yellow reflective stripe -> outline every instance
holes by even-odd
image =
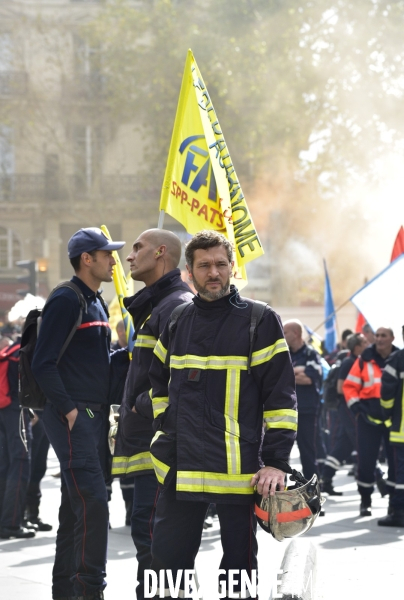
[[[229,474],[205,472],[177,471],[177,491],[192,492],[206,492],[224,494],[238,494],[249,495],[254,493],[254,488],[249,484],[254,474]]]
[[[154,349],[154,353],[160,360],[164,365],[165,362],[167,353],[167,349],[162,344],[160,339],[159,339],[156,344]]]
[[[366,415],[366,418],[371,422],[376,424],[377,425],[383,424],[387,427],[391,427],[392,423],[391,419],[388,419],[384,421],[376,419],[368,415]]]
[[[384,422],[384,421],[376,419],[368,415],[366,415],[367,419],[373,423],[378,424],[383,424]]]
[[[166,476],[170,469],[170,467],[161,461],[156,458],[151,452],[151,458],[157,479],[158,479],[159,483],[163,484]],[[154,442],[162,435],[165,435],[163,431],[159,429],[154,436],[151,442],[151,450]]]
[[[240,431],[238,421],[239,402],[240,380],[240,370],[232,369],[227,370],[226,386],[225,407],[225,423],[226,427],[225,434],[225,440],[227,460],[227,471],[231,474],[240,474],[241,470],[240,444],[239,439]]]
[[[239,356],[206,356],[206,357],[194,355],[185,355],[181,356],[173,355],[170,358],[170,367],[178,369],[192,368],[196,368],[204,370],[209,369],[223,370],[224,369],[247,369],[247,357]]]
[[[404,382],[402,385],[402,389],[401,408],[401,417],[400,428],[399,432],[391,432],[395,435],[404,435]],[[402,441],[400,440],[395,440],[397,441]],[[395,441],[394,440],[390,440],[393,441]]]
[[[397,432],[393,432],[391,431],[389,436],[390,442],[403,443],[404,445],[404,433]]]
[[[114,456],[112,462],[112,475],[119,475],[126,474],[138,471],[153,469],[153,465],[151,457],[150,452],[145,452],[139,453],[130,457]]]
[[[157,480],[160,482],[158,483],[164,484],[164,480],[170,469],[170,467],[162,462],[163,461],[158,460],[155,456],[151,455],[151,459],[153,463],[154,468]]]
[[[152,398],[153,412],[154,418],[155,418],[160,414],[165,411],[169,403],[169,401],[168,397],[154,397],[156,398]]]
[[[393,408],[394,404],[394,397],[393,399],[387,400],[381,399],[380,402],[382,407],[386,409],[390,409]]]
[[[253,367],[268,361],[272,359],[277,353],[288,351],[288,346],[284,338],[280,338],[282,339],[277,340],[274,344],[252,353],[251,367]]]
[[[137,337],[134,344],[136,347],[141,347],[154,349],[157,342],[156,338],[154,336],[146,335],[141,335],[141,334],[137,336]]]
[[[292,430],[297,431],[298,418],[297,411],[290,409],[277,409],[279,410],[265,411],[263,415],[265,423],[266,430],[277,428],[283,428]]]

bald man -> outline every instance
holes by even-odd
[[[158,494],[158,485],[149,451],[154,433],[152,429],[153,413],[149,394],[151,387],[148,374],[153,355],[154,347],[168,319],[175,307],[182,303],[190,301],[193,295],[188,285],[182,281],[178,266],[181,256],[181,242],[175,234],[169,231],[157,229],[149,229],[141,234],[133,244],[132,250],[127,259],[130,265],[132,280],[144,282],[145,287],[133,296],[125,299],[124,303],[133,320],[136,338],[123,396],[112,473],[116,476],[135,476],[133,507],[131,518],[131,535],[137,550],[138,570],[137,574],[138,584],[136,590],[138,600],[144,600],[144,570],[149,568],[151,561],[150,548],[155,506]],[[139,415],[136,411],[136,402],[150,404],[150,419]]]
[[[299,449],[303,473],[306,478],[310,479],[315,474],[319,475],[316,457],[316,437],[320,404],[320,391],[322,383],[322,369],[319,356],[315,350],[303,341],[303,325],[299,320],[295,319],[284,322],[284,335],[289,348],[296,381],[296,391],[298,407],[298,419],[297,444]]]

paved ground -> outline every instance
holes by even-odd
[[[301,539],[302,551],[309,540],[316,546],[318,561],[316,591],[315,597],[319,600],[352,600],[360,597],[377,600],[390,596],[397,599],[402,597],[401,573],[403,569],[404,529],[381,528],[377,526],[377,519],[385,515],[387,510],[387,499],[381,499],[378,493],[374,493],[374,508],[372,517],[362,518],[358,516],[359,500],[353,478],[347,476],[347,469],[343,469],[338,475],[335,482],[337,488],[344,492],[344,496],[329,498],[325,504],[326,516],[318,519],[312,530]],[[51,570],[53,561],[55,541],[55,531],[39,534],[32,540],[0,540],[0,598],[6,600],[47,600],[51,598]],[[110,600],[135,598],[136,562],[134,549],[128,527],[124,526],[124,506],[117,481],[115,482],[111,510],[111,526],[108,555],[106,599]],[[216,572],[220,558],[220,541],[217,520],[211,530],[204,534],[196,565],[205,600],[214,600],[218,598],[212,573]],[[260,599],[266,600],[270,597],[287,543],[279,543],[260,530],[258,534],[259,543]],[[53,454],[49,458],[49,468],[43,483],[42,519],[53,524],[56,530],[59,496],[59,480],[50,476],[59,470],[57,462]]]

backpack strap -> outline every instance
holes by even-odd
[[[170,350],[172,335],[177,325],[177,321],[181,315],[190,304],[192,304],[192,301],[189,301],[177,306],[173,311],[170,318],[168,329],[168,333],[169,337],[167,350],[166,357],[164,365],[165,368],[169,368]]]
[[[250,374],[251,372],[251,364],[253,348],[253,344],[255,340],[256,329],[262,319],[267,306],[269,306],[265,303],[260,301],[254,301],[251,313],[250,325],[249,332],[249,353],[247,363],[247,373]]]
[[[69,334],[62,347],[60,351],[56,363],[57,365],[67,348],[70,342],[78,327],[81,325],[83,312],[87,313],[87,303],[83,294],[79,287],[74,283],[70,281],[66,281],[61,283],[53,289],[48,298],[46,304],[58,289],[65,288],[71,289],[76,293],[79,303],[80,309],[78,318],[75,324]],[[105,303],[102,299],[101,302],[104,306]]]

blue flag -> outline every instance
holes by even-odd
[[[324,343],[326,351],[330,353],[337,349],[337,341],[336,320],[335,311],[331,288],[325,260],[324,259],[325,283],[324,296],[325,318],[325,336]]]

